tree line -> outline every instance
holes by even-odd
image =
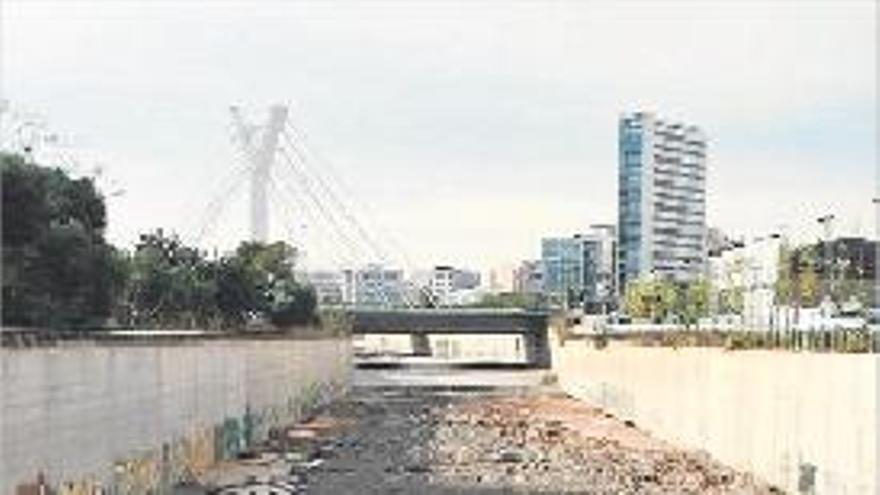
[[[796,246],[783,245],[778,254],[777,272],[773,286],[768,288],[776,305],[797,308],[817,307],[825,298],[837,305],[852,303],[859,307],[867,307],[871,304],[872,280],[869,273],[863,273],[863,267],[856,266],[839,253],[833,253],[823,259],[823,246],[819,243]],[[672,322],[691,325],[712,313],[726,315],[743,315],[748,272],[744,259],[736,259],[731,269],[725,271],[725,280],[720,280],[718,286],[714,287],[705,278],[687,282],[676,282],[669,280],[637,280],[627,283],[622,302],[622,309],[630,317],[657,322]]]
[[[812,307],[817,305],[825,298],[838,305],[852,303],[864,307],[870,307],[873,299],[873,273],[863,260],[857,261],[835,248],[833,242],[825,246],[822,242],[790,248],[784,246],[780,252],[779,270],[775,290],[776,303],[796,307]]]
[[[189,328],[226,329],[261,323],[283,326],[313,322],[315,318],[316,298],[312,289],[296,280],[294,273],[296,249],[283,242],[268,243],[243,242],[234,251],[221,256],[213,256],[159,230],[142,235],[130,251],[114,247],[105,240],[106,210],[104,199],[90,178],[73,178],[60,169],[40,166],[29,162],[20,155],[0,154],[0,170],[2,174],[2,321],[4,326],[60,328],[91,328],[113,326],[148,328]]]
[[[710,305],[710,287],[708,282],[704,279],[683,283],[669,280],[659,279],[657,280],[636,280],[627,283],[622,303],[626,314],[631,318],[645,319],[658,323],[671,321],[689,326],[698,324],[699,318],[709,315]]]

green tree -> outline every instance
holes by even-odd
[[[801,270],[799,277],[799,282],[798,286],[801,305],[809,307],[815,306],[819,304],[820,294],[820,283],[819,276],[815,267],[813,264],[806,264]]]
[[[624,296],[624,308],[628,315],[634,318],[647,318],[654,322],[663,322],[673,315],[679,303],[680,296],[674,283],[666,280],[635,280],[627,283]]]
[[[296,250],[282,241],[269,244],[249,242],[242,243],[235,251],[216,260],[207,259],[204,253],[185,245],[174,235],[167,236],[160,231],[142,235],[131,259],[131,282],[128,295],[130,320],[136,326],[219,328],[240,328],[252,322],[267,322],[280,326],[314,322],[317,299],[313,290],[298,283],[294,276]]]
[[[247,266],[234,257],[221,259],[217,265],[216,294],[216,307],[225,326],[235,326],[242,325],[268,308],[264,298],[255,273],[248,270]]]
[[[777,278],[775,286],[775,302],[779,305],[793,305],[795,296],[795,284],[796,282],[793,267],[794,260],[792,251],[788,246],[784,245],[780,248],[779,256]]]
[[[740,286],[719,290],[719,310],[721,314],[742,314],[744,307],[744,288]]]
[[[104,201],[90,179],[74,179],[59,169],[48,168],[29,163],[19,155],[0,154],[0,169],[2,173],[3,323],[7,325],[62,327],[77,327],[103,324],[113,308],[113,294],[124,281],[124,270],[118,270],[114,249],[105,242],[103,237],[106,220]]]
[[[295,324],[304,324],[316,322],[317,297],[315,292],[311,287],[296,285],[296,286],[288,288],[284,300],[277,303],[270,314],[270,321],[276,326],[282,327]]]
[[[680,295],[677,300],[677,312],[681,322],[688,326],[698,323],[699,318],[707,316],[709,311],[710,285],[704,278],[693,281],[680,285]]]
[[[159,230],[142,235],[131,254],[112,248],[103,238],[106,217],[103,199],[89,179],[73,179],[60,170],[29,164],[20,156],[0,154],[2,172],[3,228],[3,325],[74,327],[104,325],[112,314],[121,323],[137,327],[188,327],[209,328],[238,327],[253,320],[267,321],[279,325],[306,323],[315,320],[316,297],[313,290],[298,283],[294,276],[295,249],[284,243],[244,243],[234,252],[218,260],[210,259],[202,252]]]
[[[224,314],[229,314],[229,309],[238,305],[239,314],[231,316],[240,319],[258,315],[277,326],[311,323],[316,320],[317,297],[313,289],[298,282],[294,274],[296,251],[293,247],[283,242],[277,242],[266,244],[249,242],[241,244],[233,256],[224,260],[225,273],[242,281],[242,285],[236,288],[234,284],[224,283],[219,288],[219,296]]]
[[[655,295],[656,305],[654,309],[655,315],[655,321],[661,322],[666,321],[674,314],[681,303],[680,301],[682,296],[674,282],[667,280],[657,280],[652,283],[653,291]]]
[[[624,299],[624,309],[629,316],[635,318],[647,318],[651,316],[651,298],[652,296],[648,290],[648,286],[646,282],[638,281],[631,281],[626,284]]]
[[[795,272],[794,296],[796,300],[797,305],[803,307],[810,307],[817,306],[820,301],[820,295],[822,287],[822,282],[819,275],[820,270],[819,266],[820,262],[818,248],[817,246],[803,246],[795,250],[792,268]]]
[[[186,246],[174,235],[165,235],[160,229],[155,232],[142,235],[130,260],[131,280],[127,293],[130,311],[129,322],[136,326],[211,326],[217,314],[215,301],[216,291],[216,267],[196,249]]]
[[[541,294],[529,293],[507,292],[508,293],[486,294],[476,303],[471,307],[492,308],[517,308],[535,310],[546,307],[546,302]]]
[[[819,261],[816,246],[803,246],[795,248],[783,247],[780,251],[778,274],[775,290],[775,299],[778,304],[786,304],[796,307],[810,307],[818,305],[820,301],[821,281],[819,275]]]

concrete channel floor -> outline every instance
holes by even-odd
[[[362,379],[347,398],[332,404],[308,422],[286,431],[298,446],[294,462],[282,462],[275,473],[289,473],[286,479],[298,492],[318,494],[393,493],[433,494],[476,493],[537,493],[656,494],[777,493],[775,489],[750,476],[720,465],[705,454],[685,451],[653,437],[631,424],[617,419],[589,405],[567,397],[552,386],[539,385],[534,374],[522,381],[500,379],[505,384],[465,384],[450,373],[448,385],[437,384],[430,372],[418,383],[388,385],[382,380]]]

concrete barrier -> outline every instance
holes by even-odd
[[[145,493],[167,493],[167,486],[196,477],[218,461],[234,457],[253,443],[265,439],[272,428],[293,421],[309,409],[346,391],[350,370],[351,346],[348,339],[293,339],[283,336],[268,338],[161,339],[66,341],[50,346],[0,349],[0,382],[3,388],[0,397],[0,493],[40,493],[41,484],[63,493]]]
[[[569,340],[563,344],[553,342],[554,369],[565,392],[633,421],[659,437],[689,448],[704,450],[725,464],[750,472],[791,493],[859,494],[880,493],[878,443],[878,374],[880,358],[877,354],[855,354],[770,351],[729,351],[719,348],[638,347],[614,342],[604,349],[593,349],[590,340]]]

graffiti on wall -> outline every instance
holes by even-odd
[[[172,442],[169,447],[169,477],[172,482],[177,484],[198,482],[204,474],[216,462],[215,449],[214,427],[201,427],[193,429],[191,433]]]
[[[106,490],[99,482],[92,480],[82,480],[75,482],[67,482],[62,484],[57,491],[57,495],[102,495],[108,492]]]
[[[160,486],[161,460],[153,456],[148,455],[143,457],[117,462],[114,467],[114,484],[117,490],[120,495],[132,495],[149,493],[154,491]]]
[[[261,403],[257,406],[244,403],[242,412],[230,415],[215,423],[188,426],[187,432],[173,438],[156,438],[157,444],[120,459],[108,459],[104,468],[95,473],[78,477],[66,477],[51,469],[44,468],[44,472],[52,478],[38,474],[27,476],[5,486],[3,491],[10,490],[17,495],[77,495],[166,493],[171,486],[187,483],[197,483],[205,479],[205,474],[220,461],[234,459],[250,448],[269,439],[272,435],[344,392],[348,385],[343,378],[317,383],[313,381],[304,384],[288,378],[275,379],[256,396],[271,398],[270,404]],[[296,376],[285,373],[277,376],[289,377]],[[243,406],[232,405],[236,410]]]

